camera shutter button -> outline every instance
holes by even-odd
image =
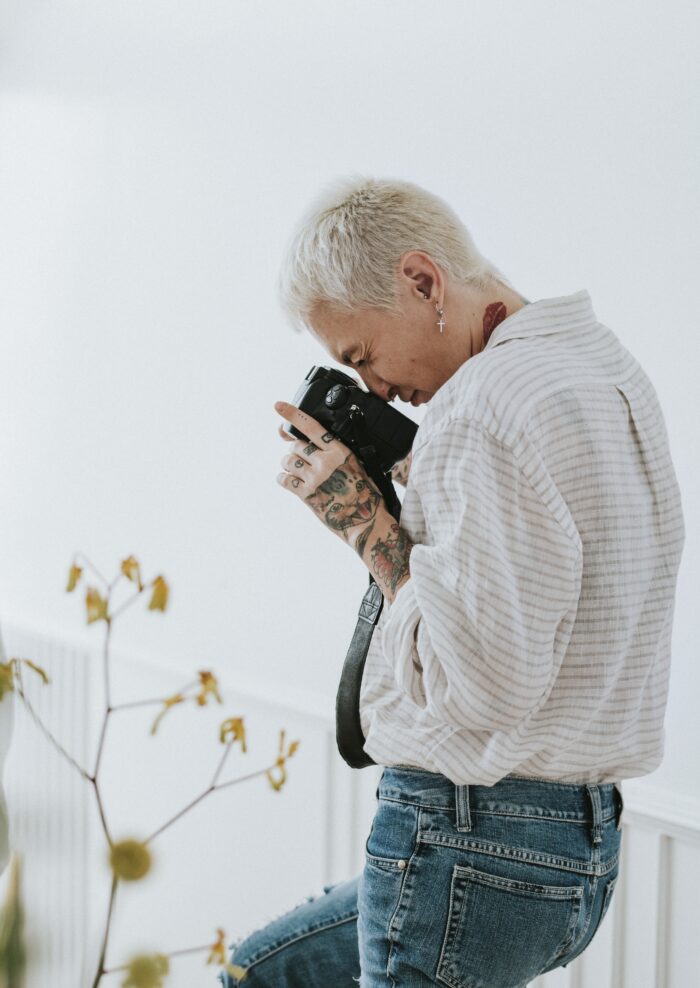
[[[335,408],[339,407],[346,403],[348,395],[348,390],[344,385],[336,384],[328,391],[325,397],[325,403],[328,407]]]

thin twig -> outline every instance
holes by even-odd
[[[223,768],[227,758],[236,739],[232,738],[227,744],[225,750],[222,755],[221,759],[212,779],[211,785],[215,786],[217,780]]]
[[[199,952],[212,949],[212,944],[205,944],[207,945],[189,948],[185,948],[169,952],[166,956],[173,957]],[[128,970],[130,965],[128,964],[103,970],[105,975]]]
[[[113,619],[134,603],[141,595],[146,588],[148,587],[144,586],[129,598],[111,614],[111,618]]]
[[[165,703],[167,698],[155,698],[135,701],[113,705],[110,709],[111,712],[148,705]],[[199,685],[199,680],[194,680],[183,688],[180,693],[184,694],[189,690]],[[191,697],[186,698],[191,700]]]
[[[273,770],[277,764],[277,760],[274,765],[267,769],[263,769],[245,776],[222,783],[218,784],[213,783],[199,795],[147,838],[143,843],[147,845],[157,836],[170,826],[213,791],[225,788],[231,785],[251,779]]]
[[[43,733],[54,746],[78,771],[86,780],[92,781],[92,776],[84,769],[80,765],[66,750],[43,723],[29,701],[21,687],[17,687],[17,692],[24,703],[30,715]]]
[[[99,813],[106,838],[111,849],[113,846],[113,841],[109,831],[100,791],[97,779],[91,779],[94,789]]]
[[[268,769],[263,769],[253,773],[230,780],[226,782],[215,785],[213,789],[219,790],[227,787],[256,777],[273,770],[278,765],[277,760],[272,767]]]
[[[95,766],[93,777],[97,779],[99,769],[103,750],[108,721],[111,712],[110,693],[109,670],[109,643],[111,632],[111,619],[108,617],[103,650],[103,665],[105,696],[105,701],[106,705],[99,740]],[[109,604],[109,599],[108,597],[107,608]]]
[[[104,967],[104,962],[106,955],[107,946],[113,908],[118,880],[117,875],[113,876],[109,902],[107,920],[97,971],[93,983],[92,988],[97,988],[102,977],[105,972]]]
[[[87,558],[84,553],[80,552],[76,553],[76,557],[81,557],[85,562],[93,571],[104,584],[109,588],[110,585],[106,579],[93,563]]]

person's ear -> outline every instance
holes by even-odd
[[[438,268],[427,254],[421,251],[410,251],[401,256],[399,268],[400,274],[405,281],[411,295],[421,301],[429,299],[438,300],[441,287],[441,278]]]

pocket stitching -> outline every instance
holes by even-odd
[[[365,842],[365,846],[364,850],[366,862],[374,865],[381,870],[393,873],[393,872],[404,873],[408,871],[409,866],[415,855],[420,843],[419,837],[421,828],[421,808],[414,804],[416,811],[416,821],[414,842],[408,857],[404,858],[395,858],[379,856],[375,855],[368,851],[368,846],[374,827],[373,822]],[[400,861],[405,862],[404,868],[400,868],[399,864]]]
[[[581,899],[583,895],[583,889],[579,886],[547,886],[498,876],[483,872],[468,866],[455,865],[453,869],[453,877],[458,875],[478,883],[506,889],[509,891],[522,892],[539,895],[545,898],[564,899]]]
[[[563,955],[574,941],[583,895],[583,888],[576,886],[545,886],[492,875],[467,866],[453,865],[448,917],[435,976],[438,981],[454,988],[466,988],[465,983],[453,979],[447,972],[447,963],[448,943],[453,942],[460,927],[462,915],[467,896],[463,894],[456,917],[453,913],[456,883],[461,880],[465,885],[472,883],[500,889],[516,894],[523,893],[539,895],[539,890],[544,890],[543,897],[571,902],[571,914],[567,931],[561,942],[556,948],[541,970],[545,969],[558,957]]]

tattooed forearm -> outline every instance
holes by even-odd
[[[375,525],[374,519],[363,532],[359,536],[355,545],[355,549],[361,558],[364,556],[364,552],[370,535],[373,530]]]
[[[375,578],[380,585],[388,588],[393,595],[396,591],[398,585],[409,573],[409,559],[413,544],[399,524],[394,521],[385,537],[377,539],[371,549],[371,565]]]
[[[347,539],[347,531],[356,526],[363,525],[373,519],[382,500],[381,492],[371,480],[367,478],[354,453],[350,453],[343,463],[305,499],[306,503],[319,515],[328,527],[340,533]]]
[[[378,511],[375,519],[363,531],[354,530],[349,539],[376,581],[384,596],[392,602],[400,586],[410,578],[409,559],[414,544],[384,505]]]
[[[410,450],[408,454],[404,459],[397,462],[393,467],[391,471],[391,476],[393,480],[402,485],[406,486],[410,469],[412,454]]]

